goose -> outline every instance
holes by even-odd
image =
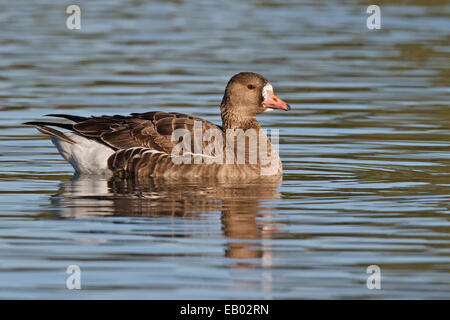
[[[242,72],[233,76],[228,83],[220,106],[222,122],[222,126],[194,116],[175,112],[154,111],[141,113],[132,113],[128,116],[120,115],[108,115],[85,117],[66,114],[52,114],[46,115],[72,121],[72,123],[37,121],[23,123],[34,126],[41,132],[49,136],[61,155],[73,166],[76,174],[91,175],[107,175],[121,178],[140,177],[187,178],[194,177],[241,178],[264,176],[282,176],[282,164],[277,152],[256,119],[256,115],[273,110],[290,110],[290,105],[276,96],[269,81],[261,75],[253,72]],[[53,127],[69,130],[63,132]]]

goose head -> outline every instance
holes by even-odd
[[[227,123],[229,127],[235,127],[240,122],[247,122],[251,120],[255,120],[256,115],[261,113],[278,109],[287,111],[290,110],[290,106],[275,94],[272,86],[266,78],[259,74],[250,72],[242,72],[233,76],[227,84],[221,106],[222,118],[225,126]]]

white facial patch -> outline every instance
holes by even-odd
[[[263,98],[265,101],[268,95],[268,92],[271,91],[273,92],[273,88],[271,84],[269,83],[268,83],[263,87],[262,94]]]

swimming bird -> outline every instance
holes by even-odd
[[[256,119],[256,115],[276,109],[288,111],[291,106],[275,95],[273,88],[267,79],[257,73],[242,72],[233,76],[228,83],[220,106],[222,122],[221,126],[195,116],[174,112],[154,111],[142,113],[132,113],[128,116],[120,115],[108,115],[85,117],[66,114],[48,114],[52,116],[71,120],[72,124],[43,121],[32,121],[23,124],[35,126],[41,133],[48,134],[60,153],[73,167],[76,173],[94,175],[111,175],[122,178],[152,176],[156,177],[179,178],[201,177],[238,178],[265,176],[278,176],[282,174],[282,165],[279,156]],[[57,131],[54,127],[69,130],[65,132]]]

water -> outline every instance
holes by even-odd
[[[450,229],[449,62],[450,8],[445,1],[393,1],[382,6],[382,30],[366,29],[366,2],[346,1],[220,1],[78,1],[82,11],[81,30],[67,30],[65,9],[68,4],[42,1],[0,1],[0,298],[134,298],[138,299],[337,298],[450,298]],[[54,112],[82,115],[115,114],[161,110],[189,113],[220,124],[218,107],[228,78],[239,71],[256,71],[269,78],[277,94],[293,106],[291,112],[274,112],[258,117],[263,127],[280,129],[280,154],[285,168],[281,185],[220,185],[149,182],[143,185],[88,179],[72,179],[72,169],[60,156],[47,138],[20,123]],[[66,268],[74,264],[82,268],[81,290],[66,289]],[[381,267],[381,290],[369,290],[366,285],[368,265]]]

